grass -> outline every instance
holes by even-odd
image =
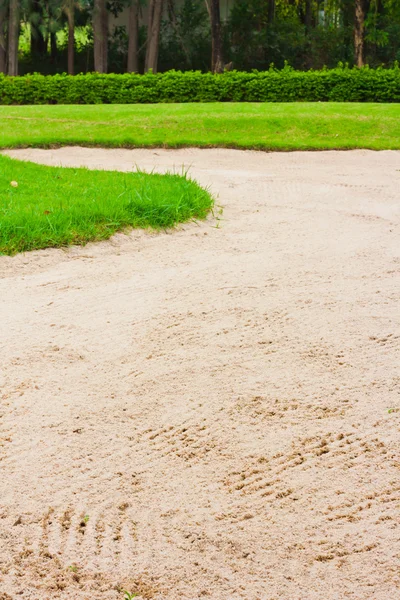
[[[268,150],[312,150],[365,148],[377,150],[388,149],[400,149],[400,104],[320,103],[257,104],[253,103],[212,103],[206,104],[105,105],[0,106],[0,147],[57,146],[70,144],[112,147],[181,147],[185,146],[250,148]]]
[[[49,147],[75,144],[87,146],[122,147],[229,147],[265,150],[382,149],[400,149],[400,104],[302,103],[275,104],[259,103],[211,103],[206,104],[4,106],[0,106],[0,148],[25,147]],[[0,253],[12,255],[20,251],[77,244],[109,238],[116,231],[130,227],[168,228],[179,222],[205,217],[214,204],[210,194],[185,176],[109,172],[54,168],[16,161],[0,155]],[[18,182],[18,188],[11,185],[12,181]]]
[[[164,229],[185,221],[204,218],[213,205],[213,199],[209,193],[185,175],[168,174],[126,173],[70,168],[55,168],[14,160],[0,155],[0,253],[10,255],[23,251],[85,243],[90,241],[107,239],[117,231],[130,227]]]

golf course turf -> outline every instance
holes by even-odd
[[[308,150],[365,148],[377,150],[400,149],[400,104],[320,103],[290,103],[282,104],[260,103],[211,103],[207,104],[102,105],[0,106],[0,147],[5,148],[34,146],[43,147],[70,145],[117,147],[168,147],[172,148],[189,146],[247,148],[263,150]]]

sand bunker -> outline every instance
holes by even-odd
[[[172,233],[118,235],[108,242],[63,250],[50,250],[0,258],[1,347],[0,404],[0,599],[122,600],[124,588],[144,599],[210,600],[393,600],[400,597],[399,478],[400,305],[400,153],[370,151],[273,154],[227,150],[111,150],[66,148],[58,150],[10,150],[9,155],[45,163],[129,170],[135,167],[158,170],[189,167],[191,175],[212,189],[225,209],[221,218],[184,226]]]

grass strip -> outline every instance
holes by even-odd
[[[0,106],[0,147],[47,147],[71,145],[115,147],[225,147],[283,151],[297,150],[352,149],[360,148],[377,150],[400,149],[400,104],[332,103],[211,103],[205,104],[106,105]]]
[[[23,251],[76,244],[84,244],[90,241],[107,239],[117,231],[132,227],[162,229],[169,228],[180,222],[205,218],[214,203],[209,192],[185,175],[169,174],[150,174],[141,172],[125,173],[110,171],[97,171],[80,168],[56,168],[11,159],[0,155],[0,253],[10,255]]]

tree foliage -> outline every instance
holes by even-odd
[[[227,12],[221,13],[219,0],[0,0],[0,72],[12,75],[33,72],[49,73],[110,72],[114,73],[197,69],[218,72],[232,68],[246,71],[268,69],[271,64],[282,69],[286,63],[299,70],[333,68],[340,62],[352,65],[390,66],[400,59],[400,0],[229,0]]]

